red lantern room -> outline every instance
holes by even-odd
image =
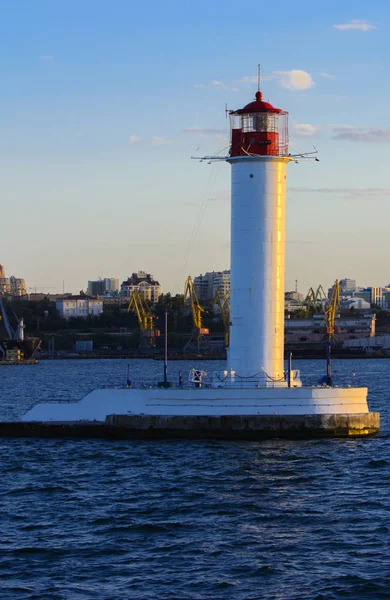
[[[259,90],[256,94],[256,100],[248,104],[242,109],[235,111],[230,111],[231,139],[231,143],[230,156],[250,156],[254,155],[267,156],[284,156],[288,154],[288,113],[272,106],[269,102],[264,102],[262,98],[262,94]]]

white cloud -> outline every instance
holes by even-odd
[[[222,86],[224,85],[222,81],[217,80],[213,80],[211,83],[211,85],[216,86]]]
[[[50,55],[42,55],[38,58],[40,58],[40,60],[45,61],[49,61],[54,59],[54,57]]]
[[[293,124],[292,128],[291,129],[291,136],[296,137],[310,137],[315,135],[319,133],[320,129],[319,127],[314,126],[310,124],[306,124],[302,123],[303,124]]]
[[[327,73],[328,72],[322,72],[321,71],[320,76],[328,79],[335,79],[336,77],[335,75]]]
[[[334,25],[334,28],[345,31],[346,30],[355,30],[362,31],[366,32],[372,30],[377,29],[379,28],[371,24],[364,20],[353,20],[348,23],[342,24],[338,24]]]
[[[302,90],[312,88],[315,84],[311,76],[307,71],[296,69],[288,71],[273,71],[271,75],[264,76],[260,77],[262,81],[267,80],[276,80],[278,84],[291,90]],[[245,76],[240,81],[244,83],[257,83],[257,76]]]
[[[194,84],[194,88],[199,89],[203,89],[207,88],[207,85],[203,84]]]
[[[345,125],[339,125],[337,126],[332,126],[333,134],[334,139],[343,141],[344,140],[354,142],[381,143],[390,143],[390,128],[372,128],[360,127]]]
[[[152,145],[160,146],[162,145],[166,145],[171,143],[170,141],[163,137],[162,137],[154,136],[151,141]]]
[[[136,144],[141,142],[142,140],[142,139],[134,135],[133,135],[129,137],[129,141],[132,143]]]
[[[279,84],[283,87],[293,90],[302,90],[311,88],[315,85],[313,80],[311,76],[308,72],[301,70],[293,70],[289,71],[275,71],[274,73],[277,79]]]
[[[240,88],[234,87],[230,89],[232,90],[231,91],[235,92],[239,92],[240,90]]]

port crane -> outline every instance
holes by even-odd
[[[332,288],[331,295],[325,313],[326,339],[326,350],[327,372],[325,378],[323,378],[322,383],[331,386],[333,382],[332,380],[331,365],[331,347],[334,340],[334,327],[337,311],[340,305],[340,289],[338,280],[336,280]]]
[[[223,296],[220,289],[218,288],[214,297],[213,302],[213,307],[218,306],[219,310],[221,314],[224,327],[225,331],[225,347],[227,348],[229,345],[229,337],[230,315],[230,292],[226,292]]]
[[[310,314],[310,309],[313,308],[316,313],[320,313],[324,311],[325,304],[327,299],[327,297],[323,288],[320,284],[315,291],[312,287],[309,290],[303,303],[306,308],[306,318],[308,318]]]
[[[207,312],[201,306],[198,299],[195,287],[191,277],[189,275],[185,282],[184,291],[184,305],[189,301],[191,308],[193,324],[192,334],[191,337],[185,346],[183,350],[191,350],[195,349],[199,353],[201,346],[208,346],[208,342],[206,337],[209,333],[209,329],[205,328],[203,325],[202,313]]]
[[[132,312],[136,314],[141,332],[142,340],[145,345],[154,346],[156,341],[155,338],[160,335],[160,331],[155,328],[155,318],[141,293],[137,291],[133,291],[131,294],[127,310],[127,312]]]

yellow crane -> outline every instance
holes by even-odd
[[[337,310],[340,305],[340,289],[338,280],[336,280],[333,286],[330,298],[325,313],[326,338],[326,349],[327,371],[325,378],[323,378],[321,382],[331,386],[333,382],[332,380],[331,367],[331,348],[334,337],[334,327]]]
[[[194,328],[199,329],[199,330],[203,328],[202,315],[205,311],[200,305],[194,285],[191,276],[188,276],[185,282],[184,291],[184,303],[186,303],[188,299],[190,302]]]
[[[190,339],[185,346],[184,350],[193,348],[195,342],[196,349],[199,353],[200,346],[206,342],[204,336],[209,335],[209,330],[203,327],[202,313],[206,312],[200,305],[194,285],[191,276],[188,276],[185,282],[184,291],[184,304],[186,304],[189,299],[192,314],[193,326],[192,334]]]
[[[133,291],[131,294],[127,310],[128,312],[132,312],[136,314],[141,332],[141,336],[148,345],[155,345],[155,337],[159,337],[160,333],[156,328],[154,324],[155,318],[141,293],[137,291]]]
[[[334,335],[334,326],[336,314],[338,309],[340,305],[340,289],[338,280],[336,280],[333,286],[330,299],[327,307],[325,311],[325,320],[326,330],[328,338],[333,339]]]
[[[213,307],[218,306],[221,314],[225,331],[225,347],[229,347],[229,337],[230,315],[230,292],[226,292],[225,296],[221,292],[219,288],[218,288],[214,297],[213,302]]]

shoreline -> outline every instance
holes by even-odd
[[[120,354],[111,355],[103,354],[102,355],[94,354],[75,355],[71,353],[67,355],[51,356],[39,356],[39,361],[54,360],[54,361],[69,360],[113,360],[120,359],[124,360],[139,359],[162,361],[165,359],[162,355],[148,354],[143,354],[139,355],[131,354],[126,355]],[[169,361],[191,361],[202,360],[227,361],[226,355],[206,355],[197,354],[191,355],[186,354],[180,355],[167,356]],[[361,353],[342,354],[332,353],[332,359],[343,360],[368,359],[390,359],[390,355],[368,355]],[[293,360],[326,360],[325,354],[293,354]],[[285,360],[288,360],[288,356],[285,356]]]

